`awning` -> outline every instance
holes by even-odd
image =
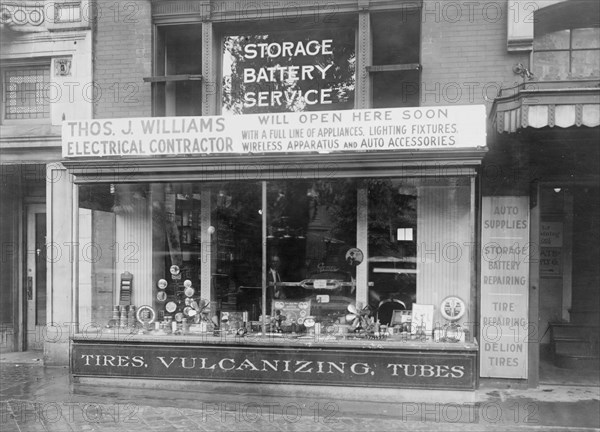
[[[529,128],[557,127],[564,128],[575,126],[595,127],[600,125],[600,80],[594,80],[527,82],[511,88],[501,90],[500,94],[494,101],[490,114],[490,120],[494,129],[499,133],[513,133],[520,129]]]

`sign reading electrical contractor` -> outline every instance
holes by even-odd
[[[481,105],[465,106],[405,108],[287,113],[253,114],[233,116],[138,118],[103,119],[82,121],[64,121],[62,127],[63,158],[88,157],[110,157],[131,156],[138,157],[162,155],[180,156],[235,155],[271,153],[325,152],[447,150],[462,148],[475,148],[485,146],[485,107]]]
[[[485,377],[510,378],[523,379],[527,378],[528,317],[529,255],[529,210],[527,197],[482,197],[481,307],[481,331],[480,376]]]

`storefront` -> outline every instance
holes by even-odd
[[[483,105],[419,107],[409,94],[419,94],[419,58],[420,14],[384,5],[368,13],[352,6],[333,23],[315,22],[315,15],[302,16],[291,26],[284,18],[269,20],[259,31],[250,15],[241,21],[234,11],[212,11],[206,22],[191,22],[166,12],[167,2],[157,2],[152,9],[154,61],[152,75],[142,78],[152,90],[152,115],[63,122],[63,166],[59,181],[52,184],[51,241],[76,245],[72,264],[62,260],[52,265],[52,287],[63,287],[68,275],[72,289],[53,296],[49,316],[75,322],[69,345],[71,373],[78,382],[119,378],[226,381],[468,390],[476,388],[479,374],[478,248],[479,168],[486,151],[486,113]],[[396,29],[398,43],[389,42],[380,29]],[[62,207],[69,208],[71,217],[63,217]],[[71,308],[66,313],[57,299]]]
[[[114,377],[327,384],[332,385],[474,389],[478,380],[478,346],[474,325],[477,314],[476,252],[477,168],[485,152],[485,109],[481,106],[332,111],[231,116],[99,120],[63,123],[64,164],[73,176],[78,205],[74,211],[79,257],[73,312],[79,325],[71,344],[71,369],[74,377]],[[249,144],[260,149],[261,156],[248,151]],[[305,146],[320,146],[319,151],[305,151]]]

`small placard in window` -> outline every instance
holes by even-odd
[[[325,279],[315,279],[313,283],[314,288],[317,289],[326,289],[327,287],[327,280]]]
[[[317,303],[329,303],[330,299],[329,295],[317,295],[316,298]]]
[[[413,241],[413,233],[412,228],[398,228],[397,231],[397,240],[400,241]]]

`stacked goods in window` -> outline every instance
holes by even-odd
[[[157,299],[161,305],[159,312],[159,318],[162,322],[155,326],[155,330],[160,334],[175,334],[202,333],[214,330],[210,315],[210,305],[208,301],[200,298],[190,279],[186,279],[182,281],[181,273],[179,267],[174,265],[170,269],[172,282],[170,284],[164,279],[160,279],[157,284],[159,291],[157,295]]]

